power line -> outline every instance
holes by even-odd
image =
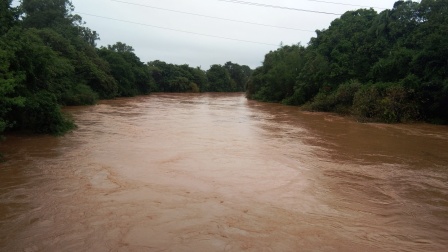
[[[226,37],[212,35],[182,30],[174,29],[171,28],[152,25],[141,23],[130,21],[113,18],[107,17],[91,14],[79,12],[73,12],[78,14],[90,16],[105,19],[110,20],[127,23],[145,26],[154,28],[167,30],[184,33],[196,35],[200,36],[217,38],[222,39],[235,41],[248,43],[264,45],[275,46],[279,47],[279,45],[267,43],[253,41],[238,39]]]
[[[260,7],[264,7],[280,9],[295,11],[307,12],[314,13],[331,15],[335,15],[339,16],[343,14],[338,13],[328,12],[318,11],[302,9],[295,8],[283,6],[273,5],[264,4],[251,2],[235,0],[217,0],[220,1],[225,2],[238,4],[242,4]]]
[[[112,0],[110,1],[121,3],[149,8],[171,12],[184,14],[191,15],[208,18],[221,20],[235,22],[261,26],[268,27],[293,30],[307,32],[313,32],[314,34],[314,31],[295,28],[286,27],[271,25],[258,23],[250,22],[239,20],[230,19],[217,17],[199,14],[181,11],[151,6],[142,4],[134,3],[123,1],[116,0]]]
[[[304,1],[314,2],[325,3],[337,5],[342,5],[347,6],[358,7],[369,8],[386,9],[386,8],[371,6],[357,5],[344,3],[328,1],[316,0],[306,0]]]

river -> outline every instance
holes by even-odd
[[[0,251],[294,251],[448,251],[448,127],[423,124],[395,125],[361,123],[331,114],[303,112],[299,108],[246,100],[243,94],[153,94],[148,96],[103,101],[94,106],[65,108],[76,121],[78,128],[62,137],[11,134],[0,146],[7,159],[0,167]]]

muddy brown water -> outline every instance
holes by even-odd
[[[62,137],[11,135],[0,146],[0,151],[6,155],[7,161],[0,164],[0,251],[317,251],[447,251],[448,244],[448,127],[420,124],[402,125],[364,124],[330,114],[301,112],[298,108],[246,100],[243,94],[154,94],[149,96],[105,101],[95,106],[67,108],[76,120],[78,129]]]

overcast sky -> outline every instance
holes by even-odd
[[[276,50],[281,42],[286,45],[297,44],[307,45],[311,37],[315,36],[315,30],[327,28],[338,15],[324,14],[315,12],[323,12],[341,14],[345,11],[368,7],[372,7],[379,12],[386,8],[391,9],[395,0],[359,0],[355,1],[343,0],[243,0],[248,2],[314,11],[309,12],[266,7],[235,3],[244,1],[226,0],[93,0],[72,0],[76,14],[81,15],[87,26],[99,33],[101,40],[97,42],[99,46],[113,44],[118,41],[131,45],[135,50],[136,55],[144,62],[159,60],[175,64],[188,64],[194,67],[199,66],[206,71],[211,64],[222,64],[229,61],[254,68],[261,65],[265,54],[272,50]],[[184,12],[207,16],[275,26],[287,27],[292,29],[283,29],[222,20],[186,14],[178,12]],[[216,37],[211,37],[192,34],[197,33]],[[117,21],[105,18],[119,19],[126,22]],[[221,39],[217,37],[231,38],[236,40]],[[235,40],[251,41],[256,43],[244,42]],[[185,33],[179,31],[192,32]],[[162,27],[167,29],[156,28]]]

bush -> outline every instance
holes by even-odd
[[[413,89],[408,89],[400,85],[394,85],[390,83],[378,83],[361,89],[355,94],[353,106],[354,114],[358,116],[362,121],[368,120],[379,121],[389,123],[395,123],[409,121],[419,120],[419,111],[420,107],[418,102],[415,100],[414,93],[415,93]]]
[[[36,133],[46,133],[60,135],[76,127],[75,126],[72,120],[63,115],[57,102],[56,98],[53,94],[46,91],[41,91],[26,99],[25,106],[22,110],[19,126],[20,124],[24,130],[30,130]]]
[[[306,109],[313,111],[318,111],[329,112],[334,110],[335,104],[336,106],[335,94],[328,94],[324,92],[320,92],[314,97],[313,101],[305,106]]]
[[[361,121],[372,120],[379,114],[378,100],[379,100],[381,96],[377,88],[373,86],[367,86],[362,88],[356,92],[353,101],[353,114],[357,116]]]
[[[417,102],[412,99],[413,91],[405,88],[401,86],[390,86],[386,91],[385,97],[380,102],[382,111],[381,120],[385,122],[392,123],[400,122],[417,120],[419,116],[419,106]]]
[[[95,93],[89,86],[82,84],[78,84],[70,91],[66,93],[62,100],[63,104],[71,106],[84,105],[91,105],[95,104],[98,99],[98,94]]]
[[[189,86],[190,86],[189,90],[194,93],[199,93],[200,91],[200,90],[197,84],[192,82],[191,82]]]
[[[324,91],[326,89],[321,89],[319,93],[313,98],[312,102],[308,103],[304,108],[314,111],[335,112],[343,114],[350,114],[353,105],[353,101],[355,94],[359,89],[362,85],[357,81],[353,80],[338,86],[337,90],[333,92]]]
[[[299,88],[295,88],[294,93],[290,96],[286,98],[282,101],[283,104],[288,105],[301,105],[305,103],[306,101],[305,97],[300,87]]]
[[[335,100],[337,104],[345,105],[348,106],[352,106],[354,97],[357,91],[361,88],[361,84],[356,80],[352,80],[339,86],[337,90],[336,91]]]

